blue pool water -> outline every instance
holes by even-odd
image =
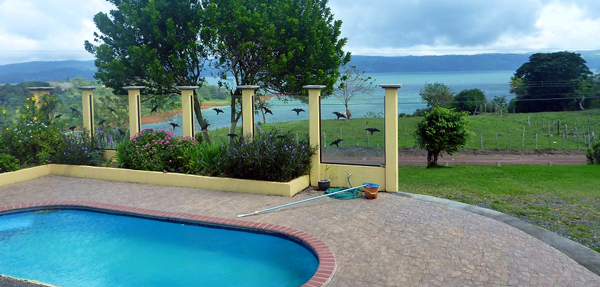
[[[318,266],[318,260],[307,248],[293,241],[277,236],[219,228],[215,228],[80,210],[58,210],[50,212],[27,212],[0,216],[0,273],[19,278],[32,279],[59,286],[229,286],[300,286],[313,276]]]

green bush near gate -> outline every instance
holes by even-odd
[[[593,165],[593,164],[600,165],[600,142],[593,146],[593,148],[588,149],[586,152],[587,163]]]

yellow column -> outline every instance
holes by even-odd
[[[32,96],[36,98],[35,99],[34,104],[37,106],[38,110],[41,108],[41,97],[49,93],[55,88],[53,87],[31,87],[26,89],[32,91]]]
[[[193,115],[194,115],[194,103],[193,99],[194,95],[194,90],[200,87],[198,86],[181,86],[177,87],[181,90],[182,110],[182,137],[195,137],[194,119]]]
[[[93,136],[94,122],[93,94],[93,91],[98,87],[92,86],[86,86],[78,88],[82,91],[82,107],[83,127],[87,132],[89,136]]]
[[[252,139],[254,132],[254,97],[255,91],[261,86],[249,85],[245,85],[243,86],[237,86],[238,89],[242,90],[242,132],[244,136],[248,136]]]
[[[399,191],[398,176],[398,96],[398,91],[403,85],[381,85],[381,87],[385,89],[385,148],[386,158],[385,173],[386,191]]]
[[[130,132],[129,136],[132,137],[141,131],[141,111],[140,94],[140,90],[144,89],[144,86],[129,86],[123,88],[128,91],[129,101],[129,118]]]
[[[317,146],[316,153],[311,157],[312,165],[310,173],[310,182],[311,186],[318,186],[318,180],[321,179],[321,165],[320,142],[320,102],[321,90],[325,88],[325,86],[319,85],[308,85],[303,87],[303,88],[308,90],[309,102],[309,142],[311,146]]]

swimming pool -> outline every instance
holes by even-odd
[[[265,225],[266,229],[243,229],[239,226],[223,225],[228,219],[218,224],[188,220],[196,216],[176,214],[177,219],[160,216],[159,220],[128,215],[105,213],[110,210],[81,210],[57,206],[57,208],[0,215],[0,263],[0,273],[19,278],[32,279],[55,285],[68,286],[301,286],[310,280],[314,283],[325,282],[323,270],[319,271],[319,255],[325,256],[323,244],[310,237],[309,242],[272,230],[279,228],[284,231],[288,228]],[[265,224],[247,223],[256,227]],[[287,233],[300,232],[289,229]],[[326,270],[334,270],[326,266]]]

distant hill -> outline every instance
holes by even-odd
[[[416,56],[394,57],[369,56],[353,55],[350,64],[367,73],[400,73],[423,72],[441,72],[464,71],[482,71],[505,70],[515,70],[528,61],[531,54],[480,54],[476,55],[454,55],[432,56]],[[589,68],[595,72],[600,69],[600,50],[595,51],[585,51],[579,52],[586,61]]]
[[[40,61],[12,64],[4,65],[0,65],[0,83],[20,83],[30,81],[49,81],[66,80],[66,78],[73,78],[78,77],[92,80],[97,70],[94,64],[94,61],[80,61],[71,60],[67,61]]]
[[[352,55],[351,64],[368,73],[396,73],[429,72],[476,71],[511,70],[516,70],[524,63],[528,61],[530,54],[480,54],[478,55],[455,55],[433,56],[415,56],[393,57],[370,56]],[[30,81],[63,81],[67,78],[73,78],[78,77],[92,80],[97,70],[93,61],[71,61],[61,61],[45,62],[41,61],[4,65],[0,65],[0,83],[20,83]],[[587,62],[588,67],[596,73],[600,68],[600,50],[594,51],[583,51],[579,52]]]
[[[529,55],[525,54],[482,54],[478,55],[454,55],[432,56],[416,56],[394,57],[363,56],[355,55],[352,56],[351,64],[368,73],[399,73],[422,72],[440,72],[463,71],[480,71],[503,70],[515,70],[528,61]]]

